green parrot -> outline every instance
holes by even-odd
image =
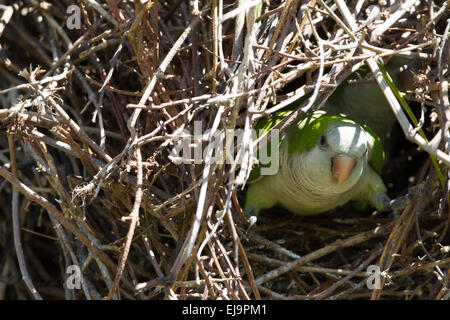
[[[363,208],[369,204],[382,212],[389,209],[390,198],[386,195],[387,190],[379,174],[383,166],[384,158],[384,151],[379,137],[368,126],[359,124],[343,115],[335,114],[322,110],[307,113],[307,114],[280,134],[278,153],[270,156],[279,156],[279,169],[277,173],[272,175],[261,175],[261,164],[253,168],[249,180],[249,186],[244,207],[245,214],[250,217],[258,215],[261,210],[279,205],[296,214],[308,215],[321,213],[342,205],[351,200],[356,200],[358,207]],[[269,119],[263,119],[256,125],[262,129],[261,133],[267,131],[292,111],[281,111]]]
[[[261,165],[256,166],[251,172],[244,210],[248,216],[256,216],[261,210],[279,205],[294,213],[303,215],[316,214],[331,210],[346,203],[355,199],[358,209],[364,209],[368,204],[380,211],[397,210],[404,206],[409,196],[391,200],[386,193],[387,189],[380,176],[385,157],[385,148],[391,153],[395,146],[394,127],[396,119],[376,81],[355,83],[351,81],[369,75],[369,67],[363,67],[343,82],[326,102],[322,111],[311,112],[287,129],[280,137],[279,154],[279,171],[273,175],[261,175]],[[413,89],[413,76],[416,62],[400,57],[392,57],[385,67],[401,91]],[[255,127],[267,131],[292,111],[281,111],[269,119],[261,120]],[[398,68],[409,65],[409,69],[394,73]]]

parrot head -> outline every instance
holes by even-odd
[[[289,152],[289,165],[291,173],[295,173],[303,176],[296,180],[309,185],[308,189],[312,191],[327,190],[332,193],[340,193],[352,188],[360,181],[368,164],[368,157],[370,140],[366,132],[361,126],[350,120],[340,116],[331,116],[327,115],[305,125],[302,129],[293,134],[294,138],[290,141]]]

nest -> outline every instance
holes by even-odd
[[[449,5],[449,1],[251,1],[162,1],[21,1],[6,1],[0,8],[0,114],[1,174],[0,193],[0,299],[393,299],[449,299],[449,253],[448,168],[450,163],[448,145]],[[409,188],[420,184],[422,190],[400,213],[355,212],[351,204],[320,216],[300,217],[275,209],[263,216],[250,231],[239,213],[245,197],[245,183],[254,162],[254,139],[250,133],[258,120],[273,113],[306,94],[312,94],[279,128],[283,129],[310,108],[317,108],[349,74],[366,64],[396,55],[420,61],[421,67],[414,77],[415,88],[403,93],[419,122],[411,125],[402,108],[396,112],[402,128],[420,128],[429,141],[411,129],[386,164],[383,175],[391,196],[405,195]],[[223,141],[224,132],[242,136],[239,143],[224,143],[225,152],[209,147],[212,141]],[[188,158],[179,151],[192,152]]]

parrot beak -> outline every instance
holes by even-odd
[[[348,178],[352,171],[356,163],[356,158],[353,156],[348,155],[344,154],[338,154],[332,158],[332,163],[331,172],[332,178],[340,184],[346,180]]]

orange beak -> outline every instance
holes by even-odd
[[[355,157],[344,154],[338,154],[332,158],[332,162],[331,173],[333,179],[339,183],[339,184],[343,182],[348,178],[352,171],[356,163],[356,159]]]

